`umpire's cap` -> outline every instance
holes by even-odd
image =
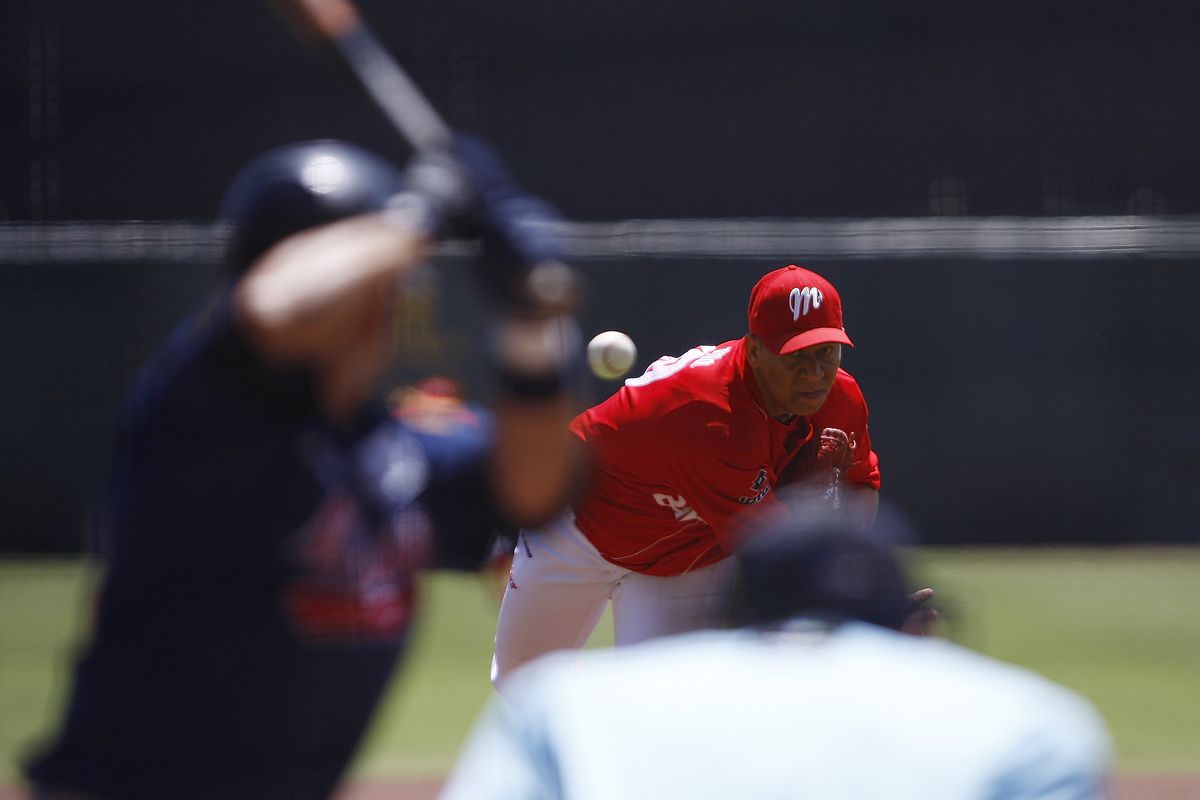
[[[909,596],[908,581],[895,546],[908,532],[899,517],[884,508],[870,531],[838,519],[819,497],[802,494],[787,499],[790,513],[748,536],[737,552],[739,563],[731,618],[736,624],[766,626],[801,617],[815,618],[834,623],[857,620],[899,630],[913,609]]]
[[[354,144],[335,140],[315,140],[282,146],[261,154],[242,169],[228,187],[221,204],[220,218],[233,227],[226,256],[227,268],[234,277],[239,276],[260,256],[279,241],[296,232],[357,214],[380,210],[402,189],[404,180],[402,171],[390,162]]]

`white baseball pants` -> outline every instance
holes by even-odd
[[[499,613],[491,673],[492,683],[499,688],[508,674],[526,662],[553,650],[582,648],[602,616],[607,603],[611,600],[615,646],[629,645],[649,638],[720,626],[725,614],[735,561],[731,558],[686,574],[669,577],[648,576],[621,568],[605,560],[574,524],[573,514],[565,514],[537,531],[522,531],[515,550],[510,578]]]

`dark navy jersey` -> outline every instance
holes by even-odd
[[[274,370],[259,360],[236,331],[227,299],[210,315],[185,323],[142,371],[121,408],[110,485],[98,515],[97,542],[105,567],[92,636],[84,648],[60,737],[27,771],[37,785],[106,798],[318,798],[327,796],[349,761],[403,646],[413,614],[414,573],[423,566],[475,567],[484,559],[497,526],[482,466],[492,428],[484,413],[474,411],[464,424],[431,431],[397,420],[382,404],[367,409],[350,426],[333,427],[316,411],[314,383],[306,372]]]

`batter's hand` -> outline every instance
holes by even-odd
[[[483,282],[496,298],[520,308],[540,310],[545,306],[559,306],[573,300],[574,287],[568,284],[572,273],[563,266],[565,258],[561,216],[549,203],[523,190],[511,176],[499,154],[483,140],[457,133],[447,149],[418,155],[408,167],[408,188],[430,207],[435,235],[481,240],[484,257],[478,261]],[[564,309],[552,308],[553,313]]]
[[[935,591],[929,587],[925,587],[909,595],[909,601],[913,609],[901,628],[903,632],[912,635],[923,636],[932,634],[932,627],[938,616],[938,612],[934,608],[923,605],[933,597]]]

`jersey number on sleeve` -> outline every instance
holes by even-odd
[[[625,384],[632,387],[643,386],[668,377],[688,367],[696,367],[707,366],[717,362],[733,348],[729,347],[718,348],[711,345],[700,345],[677,357],[671,356],[664,356],[650,364],[644,373],[640,377],[628,379]]]

